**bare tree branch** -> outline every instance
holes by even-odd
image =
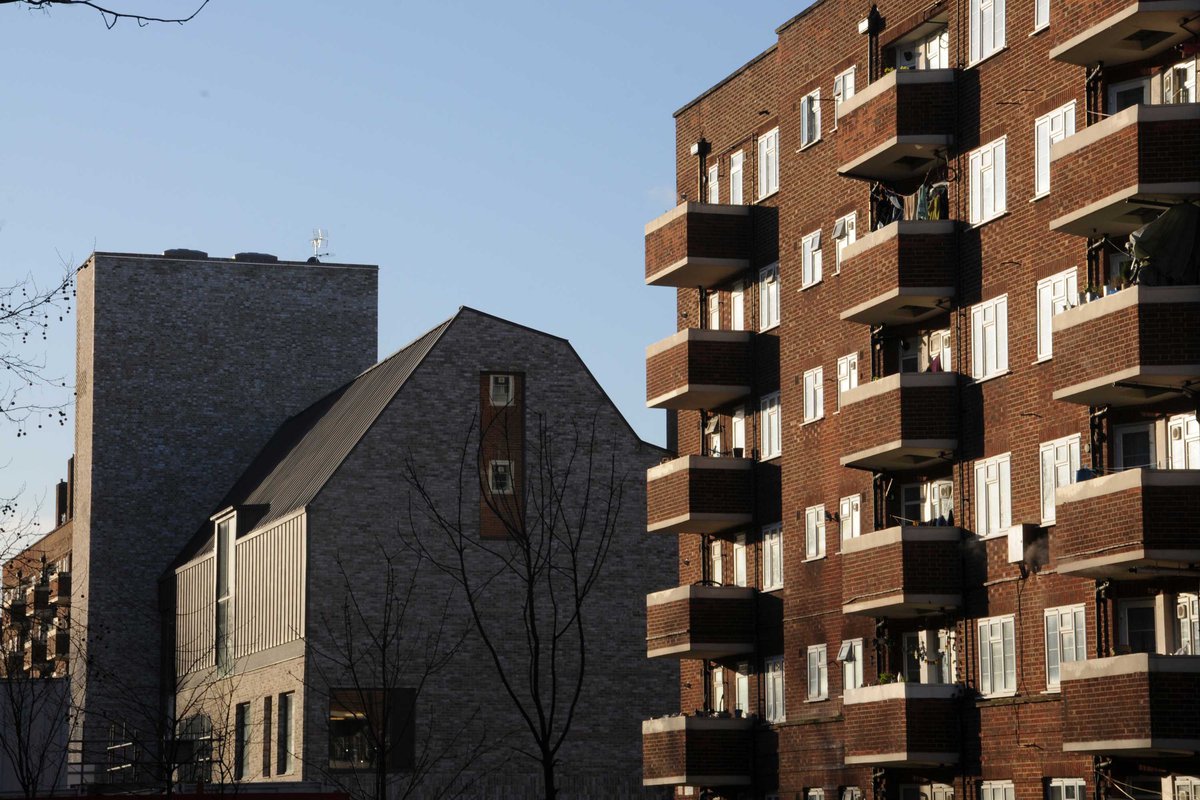
[[[0,5],[11,4],[23,5],[31,9],[47,11],[53,7],[62,6],[83,6],[98,12],[101,16],[106,26],[110,31],[120,20],[133,20],[141,27],[154,23],[171,23],[182,24],[192,21],[207,5],[210,0],[201,0],[200,4],[187,16],[179,17],[159,17],[119,10],[107,5],[102,5],[92,0],[0,0]]]

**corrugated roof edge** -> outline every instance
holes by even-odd
[[[778,44],[772,44],[771,46],[732,72],[723,79],[706,90],[673,113],[673,118],[677,118],[698,103],[721,88],[775,51]]]

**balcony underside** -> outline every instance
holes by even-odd
[[[694,512],[648,524],[648,533],[665,534],[677,534],[682,533],[715,535],[749,525],[754,517],[749,513],[714,513]]]
[[[1127,549],[1113,555],[1101,555],[1085,558],[1075,558],[1060,561],[1057,568],[1058,573],[1096,579],[1105,579],[1126,581],[1135,580],[1162,580],[1164,575],[1175,575],[1184,576],[1190,573],[1200,580],[1200,542],[1195,549],[1164,550],[1146,549]]]
[[[893,594],[850,603],[842,606],[842,614],[849,615],[895,618],[915,618],[959,608],[963,605],[961,594],[925,594],[906,592],[898,592]]]
[[[1096,379],[1055,390],[1052,395],[1054,400],[1093,406],[1137,406],[1177,397],[1186,389],[1200,381],[1200,364],[1187,365],[1135,366],[1105,375]]]
[[[948,135],[923,134],[919,135],[897,135],[850,162],[840,165],[837,173],[845,177],[890,182],[914,178],[927,172],[938,159],[938,154],[948,149],[953,142],[953,137]]]
[[[1151,58],[1193,37],[1179,22],[1200,12],[1200,0],[1178,0],[1174,2],[1133,2],[1125,9],[1050,50],[1050,59],[1089,67],[1101,61],[1108,67]]]
[[[954,287],[898,287],[840,313],[840,319],[862,324],[902,325],[922,321],[946,312],[955,294]]]
[[[1200,198],[1200,183],[1194,182],[1142,184],[1134,185],[1050,221],[1050,229],[1058,232],[1087,237],[1107,235],[1121,239],[1159,217],[1168,206]]]
[[[874,471],[901,471],[917,469],[945,462],[951,457],[959,445],[956,439],[901,439],[853,453],[840,459],[840,464],[844,467]]]
[[[646,285],[679,288],[712,287],[733,279],[749,268],[749,259],[720,258],[699,256],[687,256],[646,278]]]
[[[719,408],[747,396],[750,392],[750,386],[713,385],[707,384],[686,384],[672,391],[648,400],[646,405],[650,408],[680,410],[691,410]]]

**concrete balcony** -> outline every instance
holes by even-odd
[[[754,465],[749,459],[693,456],[684,456],[647,470],[647,509],[648,531],[654,533],[676,534],[684,532],[699,534],[718,534],[750,524],[753,518],[752,470]]]
[[[837,144],[838,174],[862,180],[901,181],[923,175],[935,163],[937,154],[947,151],[954,143],[954,69],[937,70],[896,70],[875,81],[841,105],[838,120]]]
[[[67,631],[56,631],[47,637],[46,650],[46,656],[48,660],[66,659],[69,654],[69,637]]]
[[[685,202],[645,226],[646,284],[657,286],[710,288],[732,278],[749,267],[751,244],[750,207],[742,205],[722,205]]]
[[[840,278],[847,307],[840,315],[841,319],[866,324],[904,324],[923,320],[948,310],[955,293],[955,222],[945,221],[899,221],[864,236],[845,248]]]
[[[1052,146],[1051,161],[1052,230],[1095,238],[1105,235],[1121,238],[1158,217],[1166,205],[1182,202],[1200,195],[1200,160],[1191,156],[1200,150],[1200,104],[1140,105],[1131,107],[1086,128]]]
[[[647,658],[661,657],[680,659],[716,659],[752,653],[755,627],[754,598],[755,590],[748,587],[691,585],[678,587],[649,594],[647,598]]]
[[[842,614],[892,618],[913,617],[961,607],[961,529],[957,527],[926,527],[899,526],[865,534],[841,542],[842,564]]]
[[[856,450],[840,459],[841,466],[874,471],[900,471],[926,467],[951,457],[957,448],[958,406],[956,373],[898,373],[861,385],[842,394],[840,411],[843,441]]]
[[[752,785],[752,741],[754,721],[746,718],[724,718],[676,716],[643,721],[643,784],[647,786],[664,785],[685,785],[715,787]]]
[[[1056,45],[1050,49],[1050,59],[1089,67],[1102,61],[1106,68],[1151,58],[1190,38],[1190,34],[1180,24],[1181,20],[1194,17],[1200,12],[1200,0],[1167,0],[1135,2],[1128,0],[1064,0],[1051,4],[1051,30],[1056,34]]]
[[[49,609],[50,597],[49,585],[44,584],[27,587],[25,594],[25,603],[27,610],[35,612],[41,612]]]
[[[899,767],[955,765],[959,759],[959,725],[957,717],[957,685],[892,683],[845,691],[843,700],[845,723],[845,764]]]
[[[1052,361],[1053,399],[1086,405],[1138,406],[1176,396],[1188,385],[1200,380],[1200,286],[1172,287],[1135,286],[1054,315],[1052,322],[1054,356]]]
[[[32,640],[26,640],[24,647],[23,668],[28,671],[44,664],[46,660],[47,648],[46,643]]]
[[[1129,655],[1062,663],[1061,682],[1063,721],[1063,751],[1135,757],[1191,755],[1200,750],[1200,728],[1196,721],[1200,712],[1200,656]]]
[[[69,572],[59,572],[51,576],[49,582],[49,595],[50,601],[59,605],[69,605],[71,592],[71,577]]]
[[[746,396],[751,392],[751,332],[743,331],[684,329],[646,349],[647,407],[654,408],[699,410],[717,408]]]
[[[1061,487],[1056,492],[1056,524],[1051,533],[1051,551],[1060,574],[1071,574],[1095,578],[1126,579],[1153,579],[1161,569],[1175,569],[1200,562],[1200,470],[1168,470],[1132,469]]]

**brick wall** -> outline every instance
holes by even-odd
[[[901,541],[844,554],[842,572],[842,601],[844,605],[900,593],[920,594],[958,594],[962,586],[960,545],[956,542],[938,541]]]
[[[722,469],[684,468],[647,483],[647,505],[648,521],[650,525],[686,514],[748,514],[752,505],[751,471],[747,469]]]
[[[954,235],[909,233],[903,232],[844,261],[840,278],[843,284],[844,309],[849,309],[899,288],[942,288],[956,286]]]
[[[927,83],[906,82],[904,73],[893,73],[895,85],[837,120],[836,157],[839,165],[848,163],[897,136],[929,135],[934,136],[952,135],[954,131],[954,81]]]
[[[957,727],[958,701],[950,699],[889,699],[879,702],[847,704],[845,708],[845,756],[860,758],[900,752],[943,753],[958,754]]]
[[[647,400],[651,400],[690,384],[703,384],[723,386],[747,386],[751,383],[750,366],[750,342],[690,340],[681,342],[668,350],[649,357],[646,364]]]
[[[647,606],[646,615],[646,637],[648,650],[688,645],[703,647],[746,643],[752,640],[752,632],[755,624],[753,596],[729,597],[690,597],[671,602]]]
[[[750,223],[749,215],[716,213],[706,213],[689,207],[688,211],[645,236],[646,278],[687,257],[744,259],[748,256]]]

